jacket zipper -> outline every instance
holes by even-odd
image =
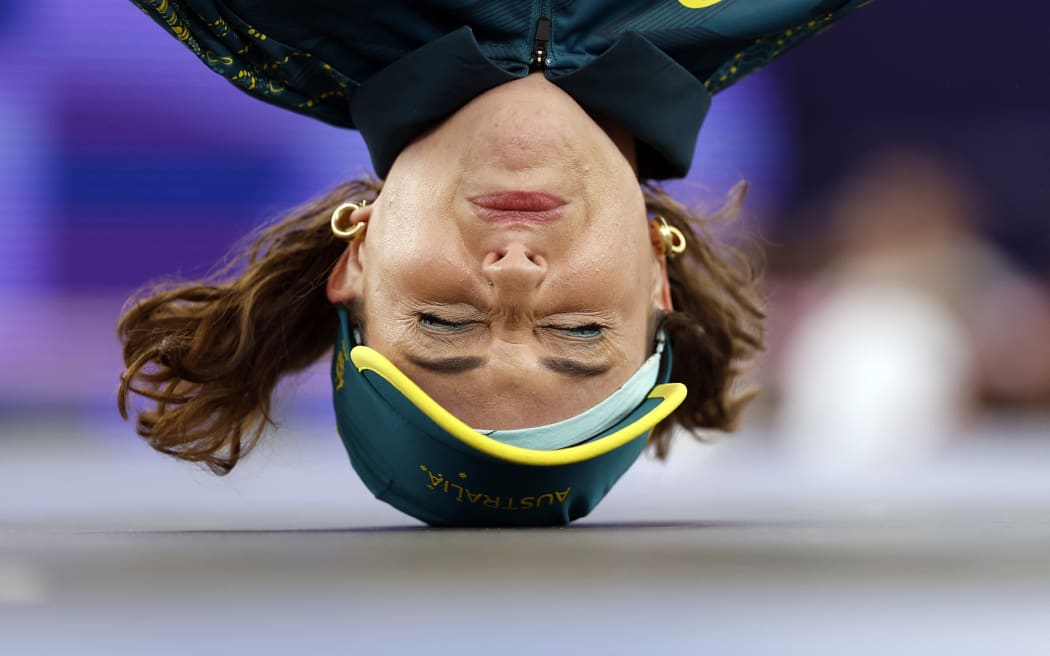
[[[549,17],[541,15],[537,21],[534,44],[530,66],[532,70],[544,70],[549,62],[549,46],[551,31],[551,21]]]

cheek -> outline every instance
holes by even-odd
[[[564,288],[578,298],[611,308],[615,308],[620,314],[625,316],[648,307],[650,303],[651,282],[653,278],[652,262],[640,248],[627,248],[621,243],[609,248],[598,248],[591,251],[588,256],[577,259],[567,271],[568,275],[558,281]]]
[[[458,253],[457,245],[439,243],[442,237],[436,234],[428,238],[424,232],[417,238],[396,239],[392,237],[384,241],[382,250],[373,250],[364,268],[366,287],[373,301],[392,307],[408,308],[417,304],[421,299],[433,302],[460,302],[461,290],[468,289],[472,281],[468,265]]]
[[[632,282],[648,284],[652,277],[652,270],[656,263],[642,209],[637,215],[632,214],[616,221],[609,221],[588,231],[584,243],[579,250],[580,260],[576,268],[579,275],[588,273],[608,276],[607,280],[617,280],[624,283],[621,287],[633,288]]]
[[[377,271],[382,270],[385,276],[394,275],[436,262],[456,249],[457,245],[450,219],[451,212],[443,208],[444,200],[437,190],[421,183],[417,185],[398,185],[390,193],[385,189],[371,220],[363,247],[368,257],[366,264]]]
[[[371,220],[370,236],[376,237],[373,244],[386,258],[407,261],[420,256],[426,256],[429,249],[440,246],[448,240],[454,197],[455,183],[441,166],[421,166],[421,157],[398,158],[384,185]]]

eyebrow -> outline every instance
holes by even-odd
[[[428,370],[443,373],[459,373],[471,370],[480,367],[486,362],[486,358],[467,356],[459,356],[436,359],[431,359],[421,358],[410,354],[405,357],[415,365]]]
[[[471,356],[458,356],[434,359],[424,358],[409,354],[405,356],[409,362],[421,368],[440,373],[460,373],[478,368],[487,362],[487,358]],[[612,364],[608,362],[592,365],[568,358],[543,358],[540,364],[557,373],[578,378],[584,378],[598,376],[607,372],[612,368]]]
[[[604,362],[596,365],[590,365],[576,360],[565,358],[545,358],[540,361],[544,366],[553,371],[573,377],[582,378],[598,376],[607,372],[612,368],[612,364],[608,362]]]

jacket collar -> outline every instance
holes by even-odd
[[[634,134],[637,145],[640,178],[663,179],[685,176],[690,166],[697,136],[710,104],[710,94],[693,75],[641,35],[629,31],[618,38],[606,52],[577,70],[550,80],[571,95],[583,107],[615,119]],[[527,75],[527,65],[511,73],[487,59],[470,28],[464,26],[415,50],[370,77],[349,99],[353,122],[365,140],[377,175],[385,177],[398,154],[417,136],[488,89]]]

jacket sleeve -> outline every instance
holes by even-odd
[[[763,6],[766,14],[781,25],[772,30],[762,26],[768,21],[753,18],[745,23],[752,22],[739,33],[725,37],[724,44],[741,43],[741,45],[720,52],[717,48],[712,48],[714,55],[714,66],[704,66],[698,73],[708,91],[713,95],[726,88],[745,76],[765,66],[774,60],[873,0],[826,0],[816,3],[803,0],[777,0]],[[724,15],[728,17],[735,13],[746,16],[748,12],[739,10],[738,5],[728,5]]]
[[[240,89],[263,101],[343,127],[353,127],[351,117],[347,109],[347,93],[359,84],[310,52],[296,49],[256,29],[224,8],[223,4],[214,0],[130,0],[153,20],[192,51],[208,68],[224,77]]]

